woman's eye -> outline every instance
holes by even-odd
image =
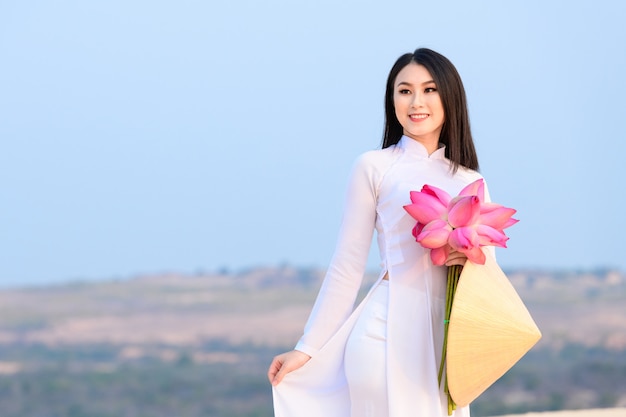
[[[403,94],[410,94],[410,90],[406,89],[402,89],[398,91],[400,92],[398,93]]]
[[[426,88],[425,91],[427,93],[436,92],[437,90],[437,89],[433,87],[428,87],[430,88]]]

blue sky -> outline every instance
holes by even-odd
[[[89,2],[69,1],[0,2],[0,194],[0,286],[53,283],[66,280],[111,278],[172,271],[189,273],[282,264],[324,267],[332,256],[349,168],[357,154],[379,146],[382,130],[382,101],[386,75],[397,56],[421,46],[431,47],[452,59],[464,79],[480,162],[494,201],[518,209],[519,224],[509,230],[510,247],[497,253],[504,268],[626,268],[624,211],[626,83],[626,4],[614,1],[445,1],[231,1],[125,1]],[[374,269],[379,261],[373,250],[370,265]]]

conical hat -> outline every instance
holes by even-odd
[[[468,261],[463,268],[453,302],[448,332],[447,351],[447,368],[448,388],[451,396],[458,406],[465,406],[476,398],[505,373],[540,339],[541,333],[519,296],[492,256],[487,252],[487,259],[484,265],[477,265]]]

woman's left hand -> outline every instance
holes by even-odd
[[[449,253],[448,259],[447,257],[445,264],[447,266],[459,265],[462,266],[466,263],[467,259],[466,255],[460,252],[453,250]]]

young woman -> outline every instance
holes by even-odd
[[[461,79],[452,63],[445,57],[431,50],[423,48],[401,56],[391,69],[387,82],[385,101],[385,125],[382,149],[365,153],[357,159],[349,182],[344,216],[335,253],[302,336],[294,350],[275,357],[269,368],[268,376],[274,388],[275,417],[447,417],[447,399],[438,383],[438,373],[443,337],[443,319],[446,291],[446,267],[432,265],[428,251],[415,241],[412,232],[415,222],[402,207],[410,202],[410,190],[419,191],[424,184],[434,185],[455,196],[464,186],[479,178],[477,158],[470,130],[465,94]],[[374,229],[376,230],[382,265],[380,277],[360,305],[353,309],[364,272]],[[464,264],[466,256],[452,251],[445,265]],[[455,417],[469,417],[469,408],[455,410]]]

